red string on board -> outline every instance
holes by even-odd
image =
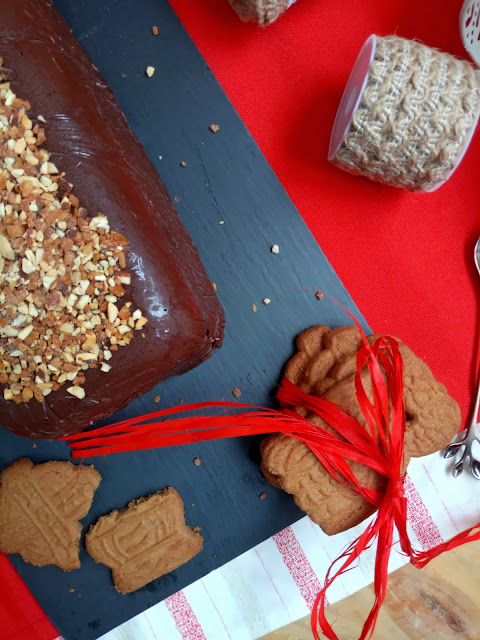
[[[316,597],[311,615],[311,627],[315,640],[320,640],[319,629],[331,640],[339,640],[325,616],[326,592],[335,580],[350,569],[363,552],[377,542],[374,576],[375,601],[363,626],[359,640],[369,638],[374,630],[379,612],[385,597],[388,581],[388,564],[393,543],[394,527],[398,531],[400,547],[418,569],[443,552],[480,538],[480,524],[425,552],[414,550],[407,531],[407,504],[403,483],[403,447],[406,424],[403,400],[403,364],[397,341],[392,338],[380,337],[371,346],[357,322],[364,343],[357,353],[356,394],[365,422],[365,427],[331,402],[306,394],[288,380],[283,379],[276,397],[282,404],[291,408],[282,411],[233,402],[210,402],[178,406],[63,438],[70,443],[73,458],[83,458],[114,453],[156,448],[216,439],[279,432],[306,443],[333,477],[353,491],[359,493],[378,508],[376,516],[366,527],[364,531],[330,566],[323,587]],[[388,481],[383,492],[361,486],[352,472],[347,460],[359,462],[385,476]],[[302,406],[318,414],[337,434],[313,424],[295,412],[293,408]],[[218,408],[238,411],[228,415],[200,415],[174,416]],[[371,386],[368,394],[363,384],[361,371],[369,371]]]

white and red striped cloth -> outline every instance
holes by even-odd
[[[351,540],[357,537],[364,525],[333,537],[326,536],[307,516],[264,542],[167,599],[135,617],[103,636],[101,640],[252,640],[308,614],[330,564]],[[426,458],[414,460],[410,463],[405,485],[408,502],[409,531],[418,549],[428,549],[450,538],[480,521],[480,484],[467,472],[455,480],[451,475],[448,463],[438,453]],[[374,548],[363,554],[360,564],[332,586],[327,595],[330,603],[340,600],[372,582],[373,576]],[[406,558],[395,550],[391,554],[390,572],[406,563]]]

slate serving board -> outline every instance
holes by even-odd
[[[349,318],[327,298],[319,302],[313,294],[318,288],[331,294],[359,318],[360,314],[236,112],[166,0],[54,0],[81,43],[113,89],[128,120],[161,175],[197,248],[212,280],[216,283],[227,321],[224,347],[196,370],[163,383],[115,416],[115,420],[178,404],[181,397],[186,403],[230,398],[234,386],[242,391],[241,401],[271,406],[284,364],[294,351],[294,336],[312,324],[349,325]],[[123,597],[112,588],[110,569],[94,562],[82,547],[82,568],[67,574],[55,567],[38,568],[25,564],[18,555],[11,558],[17,570],[66,640],[92,640],[220,566],[299,519],[303,515],[288,495],[267,485],[259,470],[259,437],[210,442],[162,450],[115,455],[92,460],[103,478],[88,516],[84,520],[85,529],[110,510],[124,507],[129,501],[171,485],[179,491],[185,502],[187,524],[200,526],[205,540],[204,550],[188,564],[132,594]],[[52,459],[69,459],[69,451],[63,443],[24,440],[0,429],[0,469],[26,455],[36,462]],[[144,74],[148,64],[156,67],[155,75],[150,79]],[[220,124],[220,131],[214,135],[208,128],[211,123]],[[269,250],[275,242],[281,249],[277,256]],[[157,38],[150,34],[154,23],[160,28]],[[203,459],[200,467],[193,465],[196,455]],[[264,297],[272,299],[268,306],[261,305]],[[266,491],[267,499],[258,499],[261,492]],[[159,393],[161,404],[153,403]]]

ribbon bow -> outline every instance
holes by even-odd
[[[178,406],[64,438],[73,449],[72,458],[82,458],[113,453],[162,447],[230,437],[280,432],[307,444],[334,478],[378,507],[376,517],[332,564],[327,573],[323,587],[316,597],[311,615],[311,627],[315,640],[320,640],[319,627],[329,640],[339,640],[325,616],[326,592],[336,578],[347,571],[364,550],[377,541],[374,581],[375,601],[363,626],[359,640],[369,638],[373,632],[380,608],[385,598],[388,581],[388,563],[393,543],[394,526],[398,530],[400,547],[418,569],[445,551],[480,538],[480,523],[450,540],[428,551],[420,552],[414,549],[407,533],[407,504],[403,483],[403,447],[406,424],[403,400],[403,364],[397,341],[392,338],[379,337],[371,346],[360,328],[363,345],[358,351],[355,383],[357,400],[365,420],[365,427],[331,402],[306,394],[288,380],[283,378],[277,396],[278,400],[292,408],[303,407],[318,414],[337,434],[313,424],[291,409],[281,411],[235,402],[210,402]],[[347,461],[359,462],[388,478],[384,492],[360,486]],[[172,416],[214,408],[242,410],[237,415],[189,415],[171,420]],[[367,371],[370,382],[368,394],[361,378]]]

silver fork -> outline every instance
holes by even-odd
[[[475,402],[470,423],[466,429],[457,435],[445,450],[444,457],[449,458],[455,457],[462,449],[460,460],[456,462],[453,468],[452,473],[454,477],[458,477],[463,471],[465,461],[469,458],[470,462],[470,469],[472,474],[476,479],[480,480],[480,460],[475,457],[473,450],[473,444],[477,441],[480,452],[480,423],[477,423],[480,400],[480,371]],[[475,245],[474,258],[477,269],[480,275],[480,237]]]

